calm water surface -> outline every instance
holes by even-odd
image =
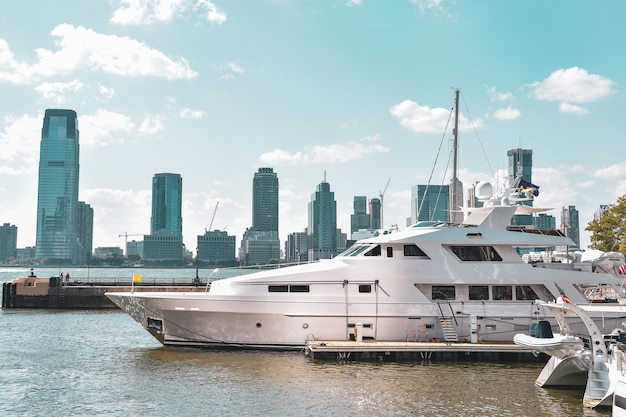
[[[582,390],[541,389],[535,386],[534,381],[542,368],[538,364],[449,363],[363,363],[324,361],[312,361],[299,352],[215,351],[163,347],[127,315],[117,311],[10,310],[0,310],[0,416],[332,416],[609,416],[610,409],[595,411],[582,408]],[[0,274],[0,283],[16,276],[14,271],[2,270]]]

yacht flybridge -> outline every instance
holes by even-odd
[[[332,259],[214,281],[207,292],[179,293],[155,292],[109,293],[105,294],[165,345],[177,345],[287,349],[301,349],[307,339],[346,340],[354,338],[355,324],[363,324],[362,338],[378,340],[401,341],[419,328],[427,340],[482,342],[511,342],[515,334],[528,329],[530,323],[541,320],[553,321],[553,315],[534,300],[551,301],[560,296],[559,288],[567,293],[572,302],[581,305],[597,302],[618,303],[621,298],[617,269],[625,260],[620,253],[604,254],[600,260],[602,267],[596,268],[593,262],[575,263],[525,263],[516,248],[552,248],[573,245],[572,241],[561,233],[509,226],[513,214],[539,209],[509,203],[509,196],[524,197],[514,183],[499,200],[484,198],[486,206],[472,210],[462,223],[420,222],[403,231],[385,234],[360,241],[343,253]],[[620,326],[625,317],[620,314],[601,313],[595,317],[602,330],[607,331]],[[492,189],[489,184],[481,184],[476,188],[483,193]]]

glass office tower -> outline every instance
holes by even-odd
[[[74,110],[52,109],[46,109],[44,117],[40,147],[38,188],[36,244],[36,258],[41,259],[47,259],[51,262],[75,264],[79,262],[81,251],[78,228],[79,138],[77,115]]]
[[[182,178],[179,174],[165,173],[154,174],[152,185],[152,202],[151,235],[162,233],[170,234],[176,236],[182,236]]]

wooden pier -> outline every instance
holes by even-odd
[[[495,361],[545,362],[546,357],[542,355],[537,357],[533,355],[531,350],[514,344],[496,343],[455,343],[433,342],[395,341],[383,341],[365,340],[361,342],[353,341],[334,341],[315,340],[306,342],[305,355],[313,359],[323,359],[357,361],[397,361],[410,360],[427,361],[431,360],[454,361]]]

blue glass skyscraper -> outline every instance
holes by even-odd
[[[152,209],[150,235],[144,235],[144,259],[167,261],[182,261],[183,257],[182,226],[182,178],[179,174],[167,173],[158,173],[153,176],[152,185]]]
[[[151,229],[151,234],[158,234],[164,232],[173,235],[178,236],[182,235],[182,177],[178,174],[164,173],[154,174],[152,185],[152,206]]]
[[[36,258],[41,259],[46,259],[50,262],[67,263],[77,264],[81,256],[81,244],[79,240],[78,196],[79,176],[79,136],[77,116],[76,112],[72,110],[56,109],[46,109],[44,117],[40,147],[40,154],[38,186],[36,246]]]

